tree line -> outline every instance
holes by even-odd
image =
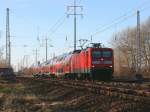
[[[137,28],[136,26],[134,27],[129,27],[119,32],[118,32],[112,36],[111,44],[114,49],[115,59],[115,74],[119,75],[123,75],[127,74],[131,75],[135,73],[136,71],[136,66],[137,62],[136,60],[137,56],[136,49],[137,51],[136,44]],[[140,32],[141,50],[140,48],[141,53],[139,54],[141,54],[140,59],[141,57],[141,73],[146,77],[150,77],[150,16],[145,22],[141,23],[140,28]]]

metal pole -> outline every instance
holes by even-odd
[[[93,40],[93,36],[91,34],[91,40],[90,40],[92,44]]]
[[[9,40],[9,66],[11,66],[11,42]]]
[[[37,48],[34,50],[33,51],[35,55],[35,65],[38,66],[38,61],[37,63],[38,59],[38,52],[39,50]]]
[[[38,65],[37,63],[37,59],[38,51],[36,47],[36,67]]]
[[[76,49],[76,0],[74,0],[74,52]]]
[[[83,7],[81,6],[77,6],[76,4],[76,0],[74,0],[74,4],[75,5],[66,7],[69,9],[73,9],[73,13],[69,13],[68,16],[71,15],[75,16],[74,17],[74,50],[76,50],[76,44],[77,40],[76,42],[77,38],[76,40],[77,36],[77,16],[80,15],[82,16],[84,14],[78,13],[77,12],[77,8],[81,8],[82,11]]]
[[[47,63],[47,49],[48,45],[47,44],[48,38],[46,38],[45,42],[46,40],[46,47],[45,45],[46,49],[46,65]]]
[[[137,53],[136,56],[137,54],[136,58],[137,56],[136,61],[136,74],[140,74],[141,70],[141,43],[140,30],[140,11],[137,11],[137,29],[136,42],[136,50]]]
[[[11,59],[10,61],[11,57],[11,53],[10,55],[11,52],[11,50],[10,46],[11,48],[10,43],[11,45],[10,40],[10,31],[9,18],[9,8],[7,8],[6,11],[6,66],[11,66],[11,61],[10,63]]]

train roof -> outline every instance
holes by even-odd
[[[83,50],[76,50],[72,52],[73,54],[77,53],[77,54],[81,52]]]
[[[42,66],[49,65],[50,63],[50,65],[54,64],[58,62],[60,62],[66,59],[68,59],[72,56],[73,52],[68,52],[70,53],[65,53],[61,55],[54,57],[48,60],[47,63],[45,61],[37,66]]]
[[[47,63],[45,62],[42,63],[37,66],[43,66],[47,65],[51,64],[49,65],[55,64],[61,62],[65,60],[65,61],[70,59],[73,54],[78,54],[83,51],[87,51],[89,49],[107,49],[112,50],[112,48],[102,47],[101,43],[92,43],[88,44],[91,45],[86,48],[85,49],[72,51],[68,53],[65,53],[61,55],[54,57],[48,60]]]

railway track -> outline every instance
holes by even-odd
[[[40,79],[35,79],[33,80],[41,81],[41,80],[47,83],[48,83],[61,86],[72,88],[74,88],[78,90],[90,92],[96,94],[104,95],[113,97],[117,97],[121,99],[136,101],[150,101],[150,85],[145,85],[145,86],[138,84],[132,83],[132,84],[130,83],[126,84],[128,83],[114,82],[95,82],[87,81],[71,80],[64,80],[48,79],[44,79],[38,78]]]

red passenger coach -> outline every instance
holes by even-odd
[[[92,47],[89,47],[83,50],[77,50],[73,52],[60,56],[54,58],[48,61],[50,62],[45,65],[46,66],[40,66],[37,68],[39,69],[42,67],[46,68],[42,72],[41,70],[42,74],[45,74],[46,70],[49,74],[54,75],[56,76],[54,77],[60,77],[72,79],[83,79],[102,80],[110,80],[114,71],[114,59],[113,50],[110,48],[103,48],[99,45],[101,44],[92,44]]]

